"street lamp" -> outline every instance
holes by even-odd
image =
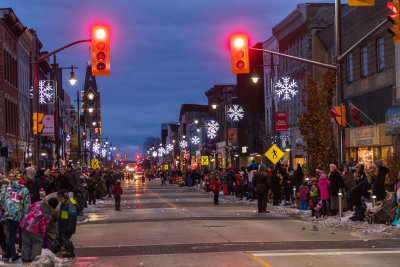
[[[71,71],[69,81],[72,87],[73,86],[76,84],[77,80],[74,74],[73,67],[72,65],[71,67]]]
[[[217,104],[211,104],[211,107],[215,110],[217,108]]]
[[[91,123],[93,124],[91,125],[96,126],[97,123],[95,121]]]
[[[93,107],[89,107],[88,109],[89,113],[91,113],[95,110],[94,109]]]
[[[253,74],[251,78],[251,80],[252,80],[254,84],[259,83],[257,82],[261,79],[255,74]]]
[[[199,120],[197,119],[195,119],[194,122],[196,124],[198,124]]]

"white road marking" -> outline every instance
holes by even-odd
[[[385,254],[400,254],[400,250],[383,250],[375,251],[377,250],[369,251],[326,251],[304,252],[289,252],[267,253],[257,253],[251,254],[257,257],[275,257],[294,256],[331,256],[352,255],[364,255]]]

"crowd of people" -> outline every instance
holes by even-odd
[[[0,173],[1,194],[0,199],[0,244],[2,251],[2,261],[7,262],[14,262],[22,258],[22,262],[30,262],[40,255],[43,248],[49,248],[53,253],[57,253],[63,248],[65,252],[62,257],[71,258],[75,257],[73,244],[70,240],[76,229],[78,216],[82,216],[85,208],[89,205],[95,205],[97,200],[114,195],[117,199],[117,194],[122,194],[122,187],[119,193],[115,188],[123,177],[123,173],[114,173],[108,170],[84,172],[75,168],[70,164],[65,167],[65,171],[56,168],[44,170],[38,170],[33,166],[22,169],[14,169],[4,175]]]
[[[316,168],[314,177],[306,178],[303,169],[299,163],[294,170],[288,163],[273,165],[269,167],[252,162],[249,167],[233,170],[233,168],[211,172],[205,170],[201,171],[193,170],[177,173],[170,172],[161,174],[161,177],[172,177],[180,174],[183,178],[182,185],[191,186],[197,185],[208,192],[214,192],[214,204],[218,205],[218,199],[221,191],[226,195],[232,195],[241,200],[245,199],[251,201],[257,200],[258,213],[268,213],[267,206],[268,201],[275,206],[280,205],[294,207],[304,210],[310,209],[312,216],[336,216],[340,210],[345,211],[354,211],[354,215],[351,220],[363,221],[369,212],[366,203],[373,195],[376,205],[381,205],[393,195],[389,194],[386,182],[389,171],[383,164],[383,160],[376,160],[367,170],[364,165],[351,160],[339,168],[334,164],[329,164],[326,172],[321,165]],[[393,188],[394,198],[400,197],[400,172],[399,181]]]

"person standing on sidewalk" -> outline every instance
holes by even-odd
[[[268,213],[267,209],[266,211],[267,205],[267,197],[268,189],[270,185],[270,178],[267,173],[267,168],[265,165],[261,165],[259,171],[255,173],[253,178],[254,188],[257,195],[258,205],[258,213]]]
[[[113,187],[112,192],[113,196],[114,194],[115,202],[115,209],[116,211],[120,211],[121,209],[120,210],[121,195],[123,194],[123,190],[121,186],[121,181],[119,180],[117,180],[117,184]]]
[[[214,176],[211,183],[211,187],[214,194],[214,203],[215,205],[219,205],[219,198],[220,186],[219,175],[218,173],[214,173],[213,176]]]

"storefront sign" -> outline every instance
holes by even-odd
[[[237,128],[229,128],[228,131],[228,139],[229,141],[227,142],[232,143],[234,144],[237,143]]]
[[[386,135],[395,135],[400,134],[400,107],[398,106],[396,106],[389,109],[386,114]]]
[[[44,115],[42,123],[44,126],[42,133],[43,136],[54,136],[54,115]]]
[[[288,130],[287,116],[287,112],[277,112],[276,111],[275,116],[276,132],[287,132]]]
[[[350,145],[351,147],[355,147],[379,145],[379,130],[378,126],[366,126],[368,127],[363,127],[350,129]]]

